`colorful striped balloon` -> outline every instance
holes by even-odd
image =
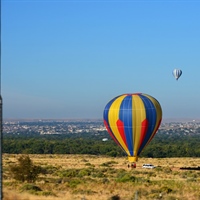
[[[152,139],[156,133],[160,125],[162,118],[162,111],[161,107],[159,103],[156,99],[149,95],[141,93],[135,93],[131,94],[124,94],[116,97],[111,100],[105,107],[103,116],[104,120],[104,124],[107,128],[108,132],[116,143],[125,151],[128,156],[128,160],[131,162],[136,162],[140,153],[144,148]]]

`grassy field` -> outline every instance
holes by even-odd
[[[195,167],[200,166],[200,158],[162,158],[158,159],[154,158],[139,158],[136,168],[132,169],[127,167],[128,163],[126,158],[115,158],[99,156],[83,155],[29,155],[34,164],[42,167],[46,172],[46,174],[41,174],[38,179],[34,184],[26,183],[21,183],[12,179],[9,169],[10,165],[17,163],[17,159],[20,155],[3,154],[3,200],[120,200],[144,200],[148,199],[183,200],[200,200],[200,171],[196,170],[180,170],[180,167]],[[141,165],[145,163],[149,163],[159,167],[152,169],[143,169]]]

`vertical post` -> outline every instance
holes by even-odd
[[[2,12],[1,14],[1,0],[0,1],[0,200],[4,199],[3,198],[3,191],[2,187],[3,183],[3,169],[2,158],[2,154],[3,146],[2,148],[3,142],[2,123],[3,122],[2,117],[2,103],[1,88],[1,18],[2,20],[1,16]]]
[[[2,148],[3,150],[2,146],[3,144],[3,140],[2,125],[2,98],[0,94],[0,200],[4,199],[3,198],[3,191],[2,187],[3,183],[3,171],[2,156]]]
[[[135,200],[138,200],[138,191],[136,191],[135,194]]]

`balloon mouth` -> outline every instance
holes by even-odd
[[[130,162],[134,162],[138,161],[138,156],[128,156],[128,161]]]

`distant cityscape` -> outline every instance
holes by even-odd
[[[13,120],[9,119],[3,121],[3,134],[38,134],[42,135],[47,134],[65,134],[88,133],[98,133],[105,132],[106,129],[103,123],[102,119],[84,119],[58,120],[44,119],[26,120],[28,119],[20,120]],[[200,134],[200,120],[163,120],[159,129],[157,133],[172,134],[180,134],[189,135]]]

